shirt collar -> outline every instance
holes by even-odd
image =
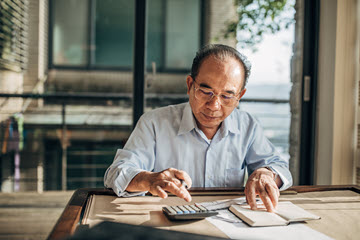
[[[189,132],[195,128],[197,127],[195,119],[193,115],[191,107],[188,101],[183,111],[182,117],[178,132],[178,135],[180,135],[184,133]]]

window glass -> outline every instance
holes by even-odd
[[[88,2],[87,0],[55,0],[52,7],[53,21],[53,50],[52,48],[53,56],[53,65],[66,65],[79,66],[86,65],[87,61],[87,34]]]
[[[153,0],[150,2],[148,2],[148,6],[147,17],[148,21],[147,30],[147,47],[148,45],[147,51],[146,62],[148,67],[152,67],[152,63],[155,63],[157,68],[162,69],[163,67],[163,58],[164,36],[164,21],[165,0]]]
[[[53,38],[52,61],[53,65],[58,66],[111,67],[130,68],[133,61],[133,56],[135,17],[135,2],[124,0],[52,0],[52,9],[53,25],[52,32]],[[200,45],[200,25],[201,19],[200,0],[154,0],[148,1],[147,18],[147,46],[146,61],[148,69],[155,65],[159,71],[176,70],[189,70],[193,57],[193,53],[197,51]]]
[[[152,0],[147,2],[147,25],[146,32],[147,42],[146,55],[147,59],[146,64],[147,73],[145,76],[145,112],[149,111],[153,109],[169,105],[181,103],[188,101],[186,81],[186,77],[190,70],[194,55],[200,47],[201,39],[201,0]]]
[[[166,3],[166,35],[165,58],[166,68],[175,69],[190,69],[190,68],[194,54],[199,48],[200,40],[200,1],[188,0],[168,0]]]
[[[289,141],[291,120],[290,103],[289,103],[291,87],[291,60],[293,53],[294,36],[295,26],[293,22],[287,29],[283,29],[275,34],[271,33],[264,34],[263,40],[255,46],[256,51],[252,51],[250,48],[242,50],[239,46],[239,51],[243,53],[248,57],[252,64],[251,74],[247,87],[247,91],[242,101],[240,101],[240,108],[250,113],[258,119],[262,126],[267,137],[275,146],[284,159],[290,160],[289,149],[290,145]],[[289,18],[294,18],[295,8],[290,8],[281,14]],[[288,1],[289,6],[294,5],[294,1]],[[253,102],[250,100],[261,100],[257,102]],[[239,31],[238,35],[243,34]]]
[[[126,67],[130,68],[132,64],[134,25],[134,15],[135,1],[121,0],[96,0],[95,33],[92,39],[94,46],[94,53],[92,59],[94,59],[93,64],[99,66],[109,66]]]

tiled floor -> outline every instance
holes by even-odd
[[[59,192],[45,192],[41,194],[32,192],[12,193],[0,193],[0,240],[10,240],[14,239],[18,240],[23,239],[32,239],[37,240],[46,239],[73,193],[73,191]]]

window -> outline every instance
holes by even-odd
[[[53,54],[53,65],[84,66],[87,64],[87,50],[86,52],[88,30],[86,27],[87,18],[88,0],[64,0],[62,1],[53,1],[52,12],[54,23],[52,28],[53,42],[52,50]]]
[[[292,161],[289,152],[290,144],[289,139],[290,135],[291,115],[289,98],[292,85],[291,80],[291,60],[293,51],[295,24],[293,23],[288,28],[275,33],[265,33],[262,42],[255,45],[257,51],[252,51],[249,49],[238,49],[248,57],[252,64],[251,74],[247,88],[248,89],[243,99],[248,101],[240,101],[240,108],[250,113],[258,119],[261,124],[268,139],[272,142],[284,159]],[[296,10],[292,7],[287,7],[287,10],[281,14],[289,18],[294,18]],[[287,2],[288,6],[293,6],[296,2],[292,0]],[[251,102],[251,100],[260,100],[256,102]]]
[[[151,66],[152,61],[156,63],[157,67],[160,71],[169,69],[173,70],[184,69],[190,69],[194,54],[200,47],[201,10],[201,2],[192,0],[153,0],[148,2],[148,25],[147,36],[148,40],[147,59],[147,66]]]
[[[119,0],[53,0],[51,6],[51,28],[52,40],[50,64],[52,67],[87,68],[109,68],[130,69],[133,62],[133,49],[135,18],[134,14],[135,1]],[[189,70],[194,52],[200,47],[201,1],[185,0],[154,0],[148,1],[147,66],[151,66],[155,61],[158,71]]]
[[[118,66],[131,68],[132,62],[134,26],[134,19],[135,1],[121,0],[97,0],[95,8],[95,26],[92,26],[95,30],[91,46],[93,61],[90,62],[96,66]]]

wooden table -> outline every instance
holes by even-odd
[[[336,239],[360,239],[360,187],[353,185],[341,185],[339,186],[296,186],[289,189],[281,194],[280,200],[288,200],[322,217],[322,220],[309,222],[307,225],[316,230]],[[112,190],[106,189],[78,189],[73,195],[58,221],[47,239],[61,239],[71,235],[75,232],[76,228],[82,224],[82,219],[88,200],[91,195],[107,195],[115,200],[116,197]],[[244,195],[243,188],[235,189],[207,188],[198,188],[190,190],[193,197],[193,202],[198,202],[221,199],[234,198]],[[176,223],[166,222],[166,229],[172,230],[192,232],[196,231],[196,233],[221,237],[227,237],[224,233],[206,221],[202,220],[188,225],[185,230],[183,226]],[[184,201],[174,196],[166,199],[161,199],[157,197],[148,196],[146,197],[140,197],[126,198],[127,203],[132,201],[139,202],[143,201],[142,205],[146,204],[144,199],[150,199],[156,201],[161,210],[160,205],[181,205],[186,204]],[[147,225],[155,227],[163,227],[165,219],[160,210],[156,213],[157,217]],[[124,214],[124,218],[119,221],[130,224],[139,224],[141,221],[141,216],[130,217]],[[207,227],[204,231],[198,230]],[[114,208],[113,212],[119,211]],[[193,225],[197,227],[190,227]]]

